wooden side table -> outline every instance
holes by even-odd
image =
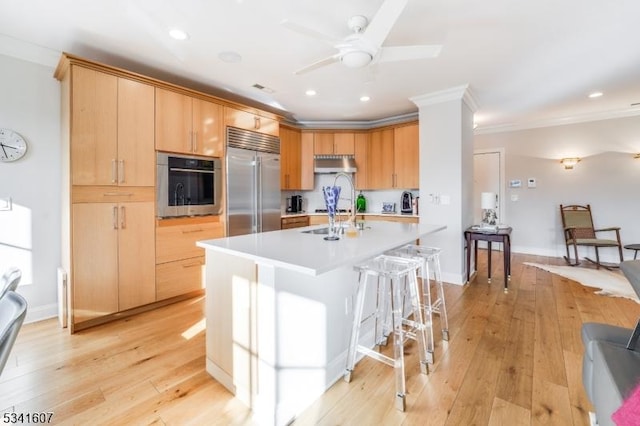
[[[464,231],[466,241],[467,253],[466,263],[467,275],[467,282],[469,282],[471,271],[470,272],[471,249],[471,242],[474,241],[474,252],[476,267],[477,271],[477,241],[486,241],[488,245],[488,282],[491,283],[491,243],[496,242],[503,243],[504,247],[503,255],[505,280],[504,283],[504,291],[508,292],[508,282],[510,278],[511,255],[510,248],[510,236],[512,229],[511,227],[506,228],[495,231],[487,231],[472,227]]]
[[[632,259],[636,260],[637,259],[638,251],[640,251],[640,244],[629,244],[624,246],[625,249],[634,250],[634,258]]]

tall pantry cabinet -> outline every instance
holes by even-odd
[[[63,268],[68,272],[68,294],[69,324],[72,332],[101,322],[101,318],[156,301],[155,276],[155,208],[154,87],[142,81],[122,76],[63,55],[55,75],[61,82],[62,91],[63,245]]]

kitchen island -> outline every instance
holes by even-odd
[[[325,241],[322,234],[304,231],[315,231],[327,225],[322,225],[202,241],[196,244],[206,250],[206,370],[254,411],[254,420],[262,424],[286,425],[343,375],[353,314],[352,306],[358,277],[352,266],[387,250],[421,239],[426,245],[425,236],[446,228],[437,225],[378,222],[359,232],[357,237],[342,236],[339,241]]]

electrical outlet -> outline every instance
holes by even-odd
[[[536,188],[537,184],[536,178],[528,178],[527,183],[528,188]]]

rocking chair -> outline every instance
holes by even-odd
[[[577,205],[570,205],[566,206],[560,205],[560,210],[562,221],[567,254],[564,258],[570,266],[576,266],[580,264],[578,256],[578,246],[585,246],[594,247],[595,250],[596,260],[585,258],[585,259],[597,265],[598,270],[601,266],[607,269],[614,267],[618,267],[618,265],[604,264],[600,262],[599,253],[599,248],[604,247],[617,247],[619,253],[620,261],[623,261],[622,245],[620,238],[620,227],[612,227],[600,229],[594,229],[590,205],[583,206]],[[615,239],[601,239],[595,235],[599,232],[615,232]],[[573,247],[575,261],[571,261],[570,250],[570,246]]]

